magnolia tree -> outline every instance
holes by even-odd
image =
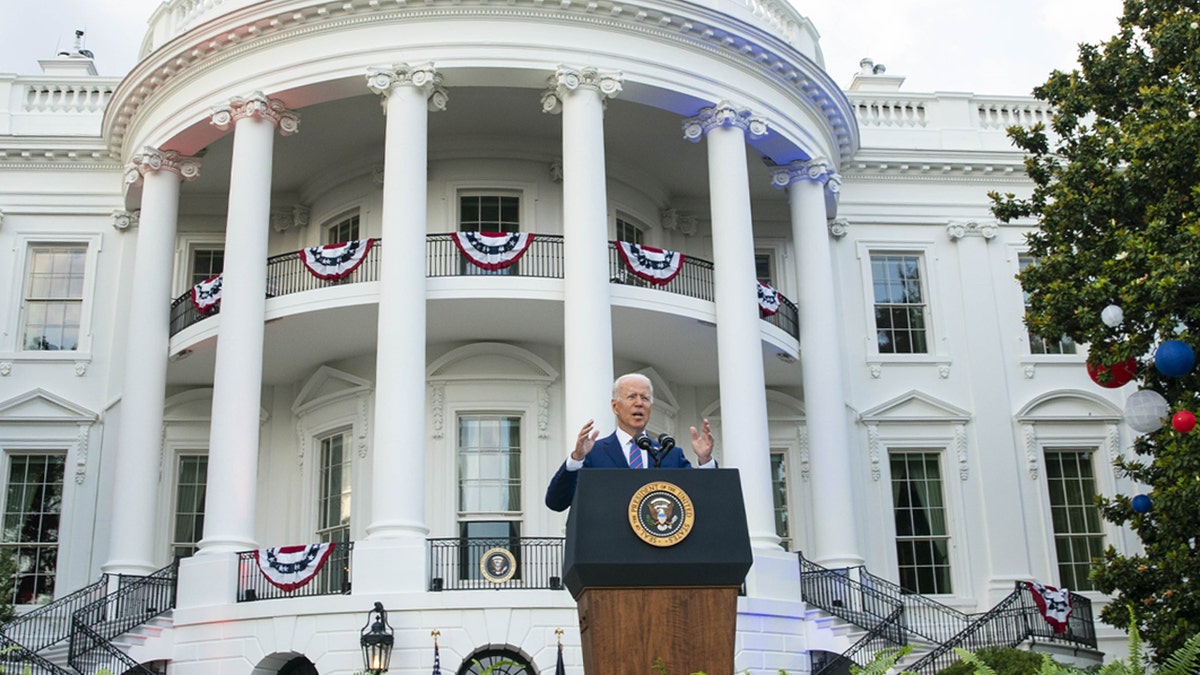
[[[1011,128],[1008,134],[1027,153],[1026,168],[1035,188],[1029,197],[993,194],[993,212],[1001,222],[1037,220],[1039,228],[1027,241],[1035,262],[1019,275],[1022,286],[1031,295],[1026,320],[1034,334],[1066,337],[1089,345],[1088,366],[1099,386],[1113,386],[1129,375],[1141,390],[1151,412],[1141,409],[1141,431],[1132,456],[1117,461],[1117,470],[1145,487],[1138,495],[1109,495],[1098,500],[1104,519],[1131,528],[1144,544],[1144,555],[1121,555],[1110,547],[1092,568],[1096,589],[1116,596],[1100,617],[1109,624],[1126,629],[1134,621],[1157,654],[1170,654],[1200,630],[1200,432],[1191,432],[1187,417],[1200,405],[1200,374],[1184,358],[1200,345],[1200,109],[1200,0],[1126,0],[1117,33],[1102,45],[1080,45],[1078,70],[1068,73],[1056,71],[1033,94],[1055,109],[1049,128]],[[1178,358],[1168,365],[1161,349],[1167,342]]]

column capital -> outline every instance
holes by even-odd
[[[562,102],[569,93],[582,89],[596,90],[604,101],[616,97],[623,90],[623,72],[603,70],[589,66],[576,68],[560,65],[547,82],[548,88],[542,95],[543,112],[554,114],[560,113],[562,109]]]
[[[750,138],[759,138],[766,135],[769,127],[766,119],[755,115],[747,108],[739,108],[725,99],[713,106],[701,109],[697,116],[685,119],[682,126],[684,138],[692,142],[697,142],[715,128],[730,126],[741,128]]]
[[[281,134],[286,136],[297,132],[300,118],[299,114],[287,108],[282,100],[268,97],[259,90],[246,97],[234,97],[225,105],[212,108],[211,124],[224,131],[242,118],[260,118],[271,122],[279,128]]]
[[[125,183],[134,184],[140,182],[143,176],[149,172],[166,171],[174,173],[184,180],[195,180],[199,175],[201,162],[198,158],[184,155],[175,150],[163,150],[147,146],[142,151],[134,155],[126,165]]]
[[[436,69],[431,61],[421,64],[413,65],[402,63],[384,67],[369,68],[367,75],[367,86],[375,93],[382,96],[385,103],[392,90],[398,87],[407,86],[413,87],[423,92],[427,99],[430,112],[445,110],[449,98],[448,93],[442,85],[443,77]]]
[[[113,227],[119,231],[124,231],[138,224],[140,216],[140,211],[113,210],[112,214],[113,218]]]
[[[996,237],[998,229],[994,222],[956,221],[952,220],[947,222],[946,229],[948,238],[953,242],[957,242],[962,239],[968,236],[980,236],[986,241],[990,241]]]
[[[777,167],[772,170],[772,184],[777,188],[785,188],[798,181],[809,181],[823,184],[833,192],[840,192],[841,180],[840,176],[833,171],[828,160],[822,156],[810,159],[794,161],[785,166]]]

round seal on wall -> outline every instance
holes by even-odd
[[[484,552],[480,558],[480,568],[483,578],[492,583],[497,584],[503,583],[511,579],[514,575],[517,567],[515,558],[512,552],[502,547],[494,547]]]
[[[688,536],[694,524],[694,512],[692,502],[686,493],[676,485],[666,482],[653,482],[645,485],[635,492],[630,501],[628,511],[630,525],[636,535],[642,540],[654,546],[663,547],[673,546]]]

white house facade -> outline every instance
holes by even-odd
[[[1110,468],[1133,441],[1120,416],[1126,391],[1098,387],[1085,372],[1086,347],[1027,334],[1018,272],[1033,223],[1001,224],[990,214],[987,193],[1031,189],[1005,127],[1049,120],[1047,107],[1032,98],[901,92],[901,79],[868,62],[845,92],[824,70],[816,27],[787,3],[770,0],[347,0],[167,0],[151,18],[138,63],[123,79],[101,77],[78,50],[44,60],[42,75],[0,75],[0,462],[5,517],[1,544],[19,563],[10,592],[22,618],[2,629],[3,642],[40,672],[156,672],[174,675],[347,675],[364,669],[359,631],[376,601],[394,632],[390,673],[429,671],[436,643],[442,670],[468,674],[506,658],[510,673],[553,672],[560,652],[568,672],[583,672],[575,604],[560,582],[565,516],[543,506],[544,489],[588,418],[611,431],[610,388],[616,374],[642,372],[655,384],[650,432],[687,440],[690,426],[712,421],[720,466],[739,469],[754,560],[739,604],[736,668],[754,673],[816,672],[872,630],[887,638],[886,625],[839,611],[878,593],[905,609],[914,642],[947,643],[997,604],[1027,602],[1026,580],[1077,592],[1080,603],[1106,601],[1087,582],[1087,562],[1105,546],[1132,551],[1137,537],[1100,521],[1092,497],[1135,489]],[[1124,635],[1076,613],[1066,641],[1023,634],[1017,642],[1092,658],[1122,646]],[[498,547],[513,554],[513,576],[489,579],[479,555]],[[614,673],[649,671],[614,656]],[[671,630],[704,630],[695,617]]]

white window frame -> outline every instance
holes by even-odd
[[[363,236],[364,228],[363,215],[361,209],[356,206],[348,209],[341,210],[337,214],[322,221],[319,230],[319,235],[320,241],[318,245],[323,245],[331,243],[341,243],[341,242],[329,242],[329,230],[334,227],[340,226],[345,222],[353,218],[357,218],[358,239],[366,238]]]
[[[179,476],[180,460],[185,456],[195,457],[200,456],[208,458],[209,454],[207,446],[199,447],[193,445],[174,448],[168,455],[172,461],[171,467],[164,472],[171,492],[170,497],[169,519],[167,525],[167,560],[172,559],[175,555],[175,547],[177,540],[175,527],[179,504]],[[206,467],[206,498],[202,508],[206,510],[207,504],[208,473]],[[202,528],[198,534],[197,545],[203,538],[204,532]]]
[[[936,259],[934,242],[926,240],[896,241],[863,240],[856,243],[856,254],[859,260],[862,287],[864,332],[863,340],[868,365],[873,367],[882,364],[934,364],[948,367],[950,362],[943,339],[948,333],[942,316],[947,313],[941,310],[949,306],[940,292],[936,266],[929,263]],[[924,353],[881,353],[878,348],[877,331],[874,313],[875,308],[871,254],[914,255],[919,256],[923,290],[928,314],[926,318],[928,351]]]
[[[945,519],[945,535],[949,582],[951,589],[950,593],[933,593],[922,591],[923,595],[937,595],[954,597],[957,592],[957,567],[959,563],[955,552],[957,548],[954,533],[954,516],[947,483],[947,448],[937,445],[926,446],[889,444],[886,449],[887,467],[887,478],[886,489],[891,518],[887,521],[891,530],[890,551],[895,561],[891,568],[897,572],[897,583],[901,583],[899,577],[899,555],[897,549],[900,542],[900,536],[895,528],[895,518],[896,506],[892,492],[892,458],[898,455],[935,455],[939,471],[939,483]],[[919,539],[917,535],[905,541]],[[936,538],[930,534],[929,539]]]
[[[197,250],[225,250],[225,239],[223,233],[190,233],[178,235],[175,253],[175,261],[174,290],[171,297],[178,297],[192,289],[192,280],[194,255]]]
[[[478,181],[449,181],[445,184],[444,199],[447,206],[445,232],[460,232],[460,196],[489,195],[512,196],[518,197],[520,201],[519,231],[533,233],[537,232],[536,212],[535,205],[538,199],[537,184],[527,182],[482,180]]]
[[[623,223],[635,230],[640,234],[641,240],[641,245],[650,245],[649,235],[651,228],[639,219],[623,211],[618,210],[614,213],[612,235],[614,241],[622,241],[620,234],[620,224]]]
[[[55,586],[52,597],[59,597],[59,589],[69,586],[70,581],[63,578],[69,571],[66,564],[68,560],[68,539],[72,534],[71,520],[73,505],[72,488],[74,481],[69,478],[74,474],[71,456],[77,439],[59,441],[40,439],[36,440],[6,439],[0,449],[0,486],[4,491],[6,500],[9,483],[9,474],[12,457],[24,455],[60,455],[64,458],[63,499],[60,508],[60,519],[58,540],[56,544],[57,555],[55,567]],[[7,504],[0,502],[0,508]]]
[[[1061,568],[1057,553],[1057,540],[1060,534],[1055,528],[1052,519],[1053,506],[1049,494],[1049,472],[1046,457],[1047,453],[1060,453],[1069,452],[1085,454],[1092,470],[1093,488],[1092,499],[1101,494],[1101,469],[1097,461],[1101,455],[1101,448],[1094,444],[1084,444],[1078,445],[1050,442],[1041,444],[1040,454],[1041,461],[1046,468],[1046,478],[1043,491],[1047,515],[1051,517],[1046,521],[1050,538],[1048,552],[1053,561],[1054,586],[1067,586],[1074,591],[1083,592],[1074,583],[1068,584],[1061,578]],[[1101,539],[1101,554],[1110,542],[1105,521],[1098,507],[1093,504],[1099,524],[1099,531],[1087,535],[1098,535]],[[1086,533],[1061,533],[1065,535]]]
[[[6,360],[23,361],[67,361],[87,363],[91,361],[93,337],[92,331],[95,302],[97,264],[102,242],[101,234],[55,233],[39,233],[19,232],[14,238],[13,249],[15,256],[11,288],[16,289],[17,302],[11,305],[7,325],[11,327],[6,336],[0,330],[0,356]],[[42,246],[83,246],[86,250],[78,345],[76,350],[57,350],[51,351],[25,350],[22,343],[25,315],[25,305],[31,248]]]
[[[313,462],[314,491],[312,503],[314,514],[313,534],[314,538],[313,543],[320,541],[322,528],[321,526],[322,512],[320,503],[324,496],[321,482],[324,469],[322,454],[322,443],[327,439],[337,436],[343,436],[343,456],[347,459],[343,463],[349,465],[351,505],[347,530],[347,541],[353,541],[354,526],[357,519],[354,517],[355,475],[355,439],[353,423],[339,427],[334,427],[313,436]],[[325,528],[330,531],[341,528]]]
[[[1016,317],[1016,325],[1011,337],[1019,351],[1022,365],[1027,370],[1027,377],[1032,377],[1033,370],[1037,364],[1083,364],[1086,360],[1089,347],[1086,343],[1075,343],[1076,349],[1075,354],[1036,354],[1032,352],[1029,342],[1030,332],[1024,321],[1025,309],[1024,290],[1017,276],[1020,271],[1020,257],[1031,255],[1026,244],[1009,244],[1006,252],[1009,272],[1008,277],[1014,291],[1011,295],[1013,304],[1012,315]]]

